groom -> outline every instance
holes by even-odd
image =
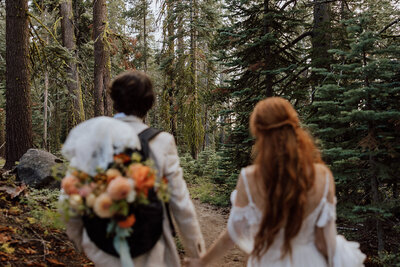
[[[159,174],[168,179],[169,188],[171,197],[169,202],[172,216],[173,216],[178,227],[187,253],[195,257],[199,257],[205,250],[204,242],[196,215],[193,203],[190,198],[188,190],[182,174],[174,138],[170,133],[162,132],[149,142],[151,152],[150,155],[156,164]],[[128,71],[116,77],[109,88],[109,92],[114,103],[114,108],[118,113],[116,117],[132,126],[137,135],[148,127],[143,121],[148,112],[153,105],[155,98],[152,83],[147,75],[139,71]],[[180,266],[180,261],[171,232],[171,228],[167,216],[164,216],[163,227],[163,235],[150,252],[134,259],[135,266],[169,266],[171,267]]]
[[[196,215],[195,210],[182,174],[174,138],[170,133],[162,132],[149,141],[150,155],[154,162],[159,176],[167,178],[170,195],[169,207],[177,225],[186,251],[189,257],[198,258],[205,250],[204,242]],[[115,117],[129,124],[137,134],[148,128],[143,119],[154,103],[155,98],[152,84],[148,76],[142,72],[136,71],[128,71],[115,78],[110,87],[109,92],[114,102],[114,108],[118,113]],[[163,232],[159,240],[150,251],[133,259],[134,267],[180,267],[180,261],[172,234],[171,226],[165,209],[164,211],[163,226]],[[67,234],[80,250],[83,250],[89,259],[96,263],[96,267],[120,267],[121,263],[119,259],[101,250],[92,242],[83,229],[82,219],[71,217],[66,226]]]

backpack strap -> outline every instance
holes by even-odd
[[[141,147],[142,154],[145,159],[148,159],[150,154],[149,141],[151,140],[161,132],[160,130],[150,127],[138,134],[141,144],[142,149]]]
[[[150,127],[138,134],[141,143],[141,147],[142,156],[146,159],[150,158],[149,157],[150,153],[149,141],[151,140],[161,132],[160,130]],[[165,207],[172,234],[173,237],[177,236],[176,235],[176,231],[173,223],[171,214],[170,212],[169,203],[165,203]]]

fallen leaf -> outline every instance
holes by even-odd
[[[34,254],[38,253],[37,252],[37,251],[33,249],[28,247],[29,248],[19,247],[19,251],[20,250],[24,253],[29,255]]]
[[[0,232],[11,232],[15,233],[16,231],[13,227],[3,226],[0,225]]]
[[[9,243],[4,243],[0,248],[0,250],[8,254],[13,254],[15,250],[14,248],[9,246]]]
[[[20,193],[24,191],[27,188],[25,184],[21,184],[23,185],[15,187],[7,186],[2,186],[0,187],[0,191],[4,191],[10,195],[12,199],[20,195]]]
[[[0,234],[0,243],[5,243],[10,240],[11,240],[11,237],[8,235],[1,233]]]
[[[14,255],[10,254],[7,254],[1,251],[0,252],[0,262],[10,261],[14,260],[18,260],[17,259]]]
[[[56,259],[46,258],[46,259],[48,262],[57,266],[65,266],[65,264],[58,261]]]
[[[31,217],[27,217],[28,222],[31,224],[32,224],[36,223],[36,219]]]
[[[24,262],[25,266],[40,267],[46,267],[46,264],[34,262],[28,261],[26,261]]]
[[[21,214],[22,211],[17,207],[15,206],[13,207],[11,207],[8,212],[9,212],[10,215],[17,215]]]

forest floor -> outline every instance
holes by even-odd
[[[93,263],[82,254],[75,250],[74,246],[68,239],[62,225],[57,218],[57,213],[52,203],[58,198],[56,193],[53,198],[50,191],[41,192],[29,189],[22,185],[16,185],[11,175],[4,175],[0,174],[0,266],[93,266]],[[195,205],[200,223],[207,247],[218,237],[225,227],[229,212],[228,208],[220,208],[194,200]],[[245,256],[240,250],[234,248],[219,262],[212,266],[230,267],[244,266]]]

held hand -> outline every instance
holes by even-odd
[[[193,259],[195,258],[185,258],[183,262],[183,266],[186,267],[201,267],[205,266],[201,261],[199,258]]]

